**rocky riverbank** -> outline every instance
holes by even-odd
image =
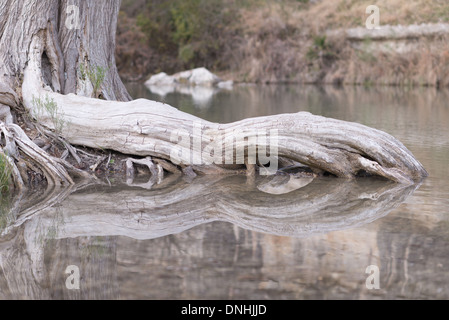
[[[151,76],[161,72],[174,73],[194,67],[206,67],[223,78],[245,83],[321,83],[374,85],[433,86],[440,87],[449,86],[449,25],[445,23],[449,18],[449,4],[441,4],[419,1],[413,4],[400,0],[391,0],[388,4],[378,1],[372,2],[380,8],[380,27],[377,31],[365,29],[365,21],[368,16],[363,5],[344,1],[287,1],[283,4],[267,1],[263,5],[254,0],[247,6],[223,8],[234,13],[234,20],[219,20],[225,22],[221,29],[213,31],[221,35],[215,51],[209,48],[201,39],[183,47],[166,38],[166,43],[159,39],[165,48],[170,44],[173,50],[161,53],[151,40],[145,44],[145,30],[153,30],[145,24],[146,28],[132,28],[134,22],[130,14],[122,13],[119,24],[117,60],[122,77],[126,80],[146,81]],[[183,62],[182,57],[187,47],[193,50],[191,60]],[[195,30],[199,35],[210,36],[210,28]],[[196,16],[198,20],[219,19],[210,15]],[[205,54],[202,59],[196,60],[197,54]]]

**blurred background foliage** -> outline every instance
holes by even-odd
[[[170,73],[199,66],[203,66],[211,69],[222,70],[232,67],[232,52],[242,35],[238,5],[233,1],[206,0],[124,0],[122,6],[119,21],[118,39],[126,38],[123,42],[118,40],[121,68],[127,68],[133,74],[139,74],[141,70],[133,71],[136,67],[140,69],[144,68],[146,73],[164,71]],[[141,57],[153,61],[148,64],[143,64]],[[132,47],[140,47],[146,51],[143,52]]]
[[[116,59],[120,74],[125,81],[144,81],[152,74],[160,72],[173,73],[197,67],[205,67],[223,77],[243,82],[270,83],[284,83],[288,82],[311,83],[329,82],[334,83],[366,84],[379,82],[386,84],[449,85],[449,42],[446,36],[435,39],[420,40],[416,50],[406,53],[373,51],[356,49],[345,39],[330,39],[327,35],[328,31],[358,27],[364,27],[367,18],[366,9],[367,5],[377,5],[380,9],[380,25],[403,25],[429,23],[447,23],[449,19],[449,0],[372,0],[368,2],[357,0],[123,0],[117,31],[117,52]]]

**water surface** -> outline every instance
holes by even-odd
[[[321,299],[449,299],[449,202],[448,198],[449,122],[448,92],[429,88],[408,89],[390,88],[287,86],[237,86],[231,91],[198,92],[193,96],[181,93],[151,93],[143,85],[128,84],[129,89],[134,98],[142,97],[164,102],[211,121],[230,122],[249,117],[301,111],[360,123],[386,131],[402,141],[431,174],[421,185],[407,186],[371,179],[350,182],[329,178],[312,181],[291,181],[270,177],[249,180],[244,177],[203,177],[190,181],[177,176],[149,189],[122,185],[78,186],[72,190],[48,190],[13,207],[3,209],[2,218],[3,235],[0,239],[0,298],[27,299]],[[78,265],[81,275],[80,290],[68,290],[64,282],[68,276],[64,271],[68,265]],[[367,289],[365,269],[371,265],[379,266],[380,289]],[[300,184],[305,186],[287,193],[272,194],[268,191],[288,183]]]

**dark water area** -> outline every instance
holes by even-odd
[[[369,178],[350,182],[332,178],[278,181],[276,177],[260,177],[253,182],[243,177],[199,177],[191,182],[177,176],[149,189],[123,185],[75,187],[69,190],[48,190],[14,206],[3,205],[0,220],[0,299],[449,299],[449,171],[449,92],[432,88],[350,87],[343,88],[287,85],[279,86],[235,86],[233,90],[199,90],[195,92],[151,92],[142,85],[127,84],[132,97],[161,101],[210,121],[227,123],[249,117],[305,111],[328,117],[357,122],[388,132],[404,143],[431,175],[419,185],[406,186]],[[66,285],[68,265],[79,267],[80,289],[71,290]],[[379,271],[379,289],[367,287],[368,266],[377,266]],[[279,185],[283,186],[282,192],[272,192]]]

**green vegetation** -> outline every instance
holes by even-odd
[[[81,253],[83,260],[86,259],[98,258],[105,257],[109,254],[111,253],[106,240],[105,242],[103,237],[91,237],[89,242],[84,245],[81,249]]]
[[[56,134],[60,134],[63,129],[67,124],[66,120],[64,119],[64,115],[59,109],[57,103],[47,95],[44,99],[33,97],[34,112],[33,116],[37,119],[41,119],[45,112],[49,117],[53,124]]]
[[[80,71],[81,79],[90,81],[93,87],[93,97],[97,99],[101,97],[101,87],[106,77],[107,73],[109,69],[101,66],[95,65],[84,65],[82,62],[79,67]]]
[[[152,74],[163,71],[168,73],[172,73],[196,67],[204,67],[214,70],[228,70],[237,62],[233,53],[242,40],[240,10],[244,1],[198,0],[124,0],[120,14],[117,33],[117,64],[122,78],[126,79],[138,76]]]
[[[13,220],[13,217],[10,210],[10,201],[9,197],[4,195],[0,195],[0,235],[8,225],[10,225]]]
[[[316,36],[314,39],[314,45],[310,47],[306,55],[307,59],[312,61],[317,59],[319,56],[320,52],[321,52],[326,49],[327,45],[326,44],[326,36]]]
[[[223,60],[222,55],[236,31],[234,28],[238,22],[238,14],[236,6],[231,3],[220,0],[174,0],[170,1],[152,1],[147,4],[147,9],[137,16],[137,24],[146,35],[150,47],[162,54],[168,54],[180,60],[185,67],[191,67],[202,65],[209,67],[223,67],[227,64]]]
[[[11,180],[12,174],[12,170],[11,165],[8,160],[7,155],[2,152],[0,152],[0,197],[5,194],[9,192],[12,181]]]
[[[11,213],[11,199],[10,188],[12,184],[12,171],[10,163],[9,163],[6,155],[2,152],[0,152],[0,233],[13,221],[13,217]]]
[[[230,77],[236,81],[257,82],[297,82],[366,83],[366,78],[370,81],[394,84],[409,82],[445,86],[449,83],[449,76],[445,66],[449,56],[445,38],[435,42],[437,46],[429,45],[430,50],[417,50],[405,56],[394,51],[362,50],[353,47],[343,38],[325,37],[326,33],[331,30],[361,27],[365,26],[367,2],[351,0],[322,0],[318,1],[296,0],[124,0],[119,19],[117,38],[117,63],[120,74],[125,80],[144,80],[150,75],[161,71],[172,73],[196,67],[205,67],[224,77]],[[368,4],[380,7],[380,25],[401,25],[444,22],[449,21],[449,1],[407,0],[373,0]],[[378,44],[369,44],[367,39],[363,44],[370,49]]]
[[[310,61],[312,61],[316,60],[320,58],[329,59],[334,58],[335,54],[332,50],[332,49],[331,45],[327,42],[326,36],[315,36],[313,39],[313,46],[310,47],[306,54],[306,58]]]

